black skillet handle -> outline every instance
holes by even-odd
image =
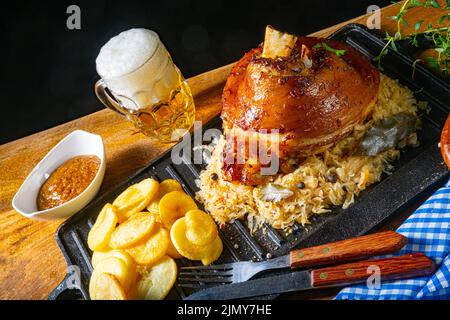
[[[62,298],[63,293],[64,293],[68,290],[67,285],[67,283],[69,275],[66,275],[64,278],[58,285],[50,294],[48,297],[48,300],[59,300],[60,295]]]
[[[403,39],[396,42],[396,47],[397,45],[398,50],[405,54],[410,56],[414,56],[419,53],[427,49],[433,48],[434,47],[434,43],[431,38],[424,33],[419,33],[415,38],[415,43],[413,43],[412,38]]]
[[[71,274],[67,274],[64,278],[54,290],[49,294],[48,299],[49,300],[80,300],[84,299],[82,292],[77,288],[69,288],[68,285],[70,281]]]
[[[411,37],[396,41],[395,43],[398,50],[404,54],[409,56],[413,56],[419,53],[424,50],[432,48],[434,44],[431,38],[427,34],[423,33],[418,33],[416,36],[416,41],[414,44]],[[351,36],[351,31],[355,30],[356,33],[369,33],[375,36],[381,40],[381,41],[386,42],[386,36],[381,30],[375,29],[370,29],[366,26],[362,24],[356,23],[350,23],[332,34],[329,38],[334,39],[337,35],[340,39],[343,34],[349,33],[349,31]],[[350,38],[349,34],[345,35]],[[390,46],[389,48],[391,51],[392,49]]]

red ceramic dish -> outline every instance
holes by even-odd
[[[441,134],[440,145],[441,153],[444,160],[448,168],[450,168],[450,115],[449,115],[446,121],[443,129]]]

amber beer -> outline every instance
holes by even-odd
[[[104,105],[124,115],[139,129],[145,134],[165,142],[177,141],[193,124],[195,116],[195,109],[192,95],[189,87],[178,68],[173,62],[168,52],[156,33],[150,30],[142,29],[132,29],[121,33],[111,39],[103,46],[96,60],[97,71],[102,79],[97,82],[95,89],[97,96]]]

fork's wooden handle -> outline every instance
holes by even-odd
[[[368,260],[356,262],[313,270],[311,275],[312,287],[321,287],[342,286],[350,284],[361,283],[367,281],[370,276],[375,277],[377,272],[380,276],[379,280],[382,281],[407,278],[430,275],[434,272],[435,268],[434,262],[422,253],[417,253],[413,254],[409,254],[396,257],[372,260]]]
[[[373,256],[391,253],[398,251],[407,243],[407,238],[393,231],[388,231],[373,234],[313,247],[290,251],[290,265],[292,269],[332,264],[358,260],[364,259]]]

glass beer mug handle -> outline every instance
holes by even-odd
[[[95,93],[97,97],[103,104],[103,105],[107,107],[113,111],[120,114],[121,115],[126,116],[127,114],[123,111],[121,107],[116,101],[108,92],[105,82],[101,79],[96,82],[95,87]]]

